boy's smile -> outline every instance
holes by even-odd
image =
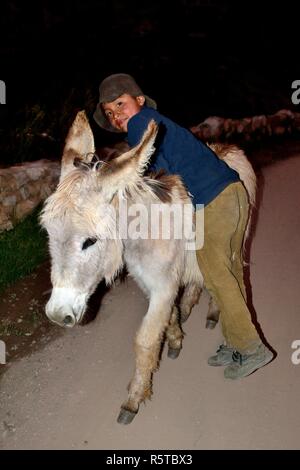
[[[111,125],[117,129],[123,132],[127,132],[127,126],[129,119],[140,111],[145,102],[145,97],[141,95],[141,96],[134,97],[128,94],[123,94],[115,100],[111,102],[107,103],[101,103],[105,114]]]

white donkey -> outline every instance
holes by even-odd
[[[55,192],[47,199],[41,217],[41,222],[48,232],[52,264],[51,278],[53,286],[51,297],[46,306],[46,313],[49,319],[60,326],[71,327],[82,320],[89,298],[103,278],[110,283],[126,262],[128,270],[149,298],[149,307],[136,336],[135,343],[136,365],[134,375],[129,385],[127,399],[122,405],[117,422],[129,424],[138,411],[140,403],[151,396],[152,373],[157,370],[162,342],[166,337],[169,348],[168,355],[173,358],[177,357],[182,345],[183,334],[179,323],[188,317],[193,306],[197,302],[203,286],[203,279],[198,267],[194,250],[187,249],[187,240],[192,238],[193,225],[189,211],[183,211],[182,225],[186,225],[185,237],[175,237],[174,228],[170,227],[169,237],[163,237],[162,226],[159,222],[158,236],[152,237],[148,226],[145,237],[129,237],[120,219],[120,206],[126,202],[129,214],[134,204],[144,207],[150,213],[153,205],[161,204],[165,208],[175,204],[177,208],[192,207],[189,196],[180,178],[168,175],[143,176],[153,150],[157,129],[155,122],[150,123],[139,145],[111,161],[94,163],[94,138],[85,113],[79,112],[68,134],[62,158],[60,182]],[[218,145],[212,148],[232,167],[237,170],[248,191],[250,203],[254,204],[255,190],[255,176],[251,166],[241,150],[235,147]],[[213,322],[217,320],[217,308],[212,306],[210,314]],[[132,216],[124,223],[128,225],[133,220]],[[183,291],[179,301],[178,292]]]

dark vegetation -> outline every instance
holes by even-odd
[[[13,283],[18,279],[23,277],[29,274],[46,259],[47,253],[47,239],[46,234],[39,225],[38,221],[39,207],[33,213],[20,223],[12,230],[8,232],[4,232],[0,234],[0,293],[9,285]]]

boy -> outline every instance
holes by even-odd
[[[242,249],[244,234],[247,223],[249,206],[246,190],[239,179],[239,175],[190,132],[159,113],[155,101],[145,95],[132,77],[126,74],[114,74],[102,81],[99,88],[100,99],[93,117],[100,127],[113,132],[126,132],[129,145],[133,147],[139,142],[150,120],[154,119],[160,127],[154,161],[151,170],[164,169],[167,173],[180,175],[192,197],[193,204],[204,204],[204,246],[197,253],[198,264],[203,275],[205,286],[220,309],[220,317],[225,343],[219,347],[215,355],[208,359],[209,365],[216,366],[226,365],[224,376],[231,379],[245,377],[272,360],[273,354],[262,342],[251,320],[251,316],[246,303],[246,291],[243,278]]]

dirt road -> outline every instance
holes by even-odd
[[[209,331],[204,328],[208,299],[203,297],[184,327],[185,335],[183,351],[177,360],[168,359],[164,350],[160,368],[154,377],[154,393],[152,401],[143,406],[131,425],[123,426],[116,423],[119,407],[126,396],[126,387],[133,371],[133,337],[147,306],[147,301],[131,279],[115,287],[105,296],[100,313],[93,322],[66,332],[31,355],[11,364],[0,382],[0,448],[5,449],[288,449],[299,448],[300,422],[299,392],[300,384],[300,366],[292,363],[292,342],[300,339],[300,304],[299,287],[300,245],[299,241],[300,225],[299,195],[300,157],[280,162],[263,170],[264,188],[256,230],[251,249],[251,268],[252,298],[260,325],[268,341],[278,354],[273,362],[247,378],[236,382],[225,381],[222,368],[210,368],[206,363],[207,357],[215,350],[221,339],[220,329]]]

